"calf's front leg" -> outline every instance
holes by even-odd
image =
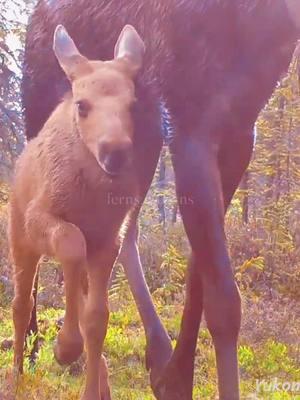
[[[106,335],[109,317],[108,298],[108,285],[110,274],[118,253],[117,249],[113,245],[111,247],[93,257],[89,257],[87,269],[88,285],[88,289],[82,312],[81,323],[81,327],[84,337],[87,356],[86,384],[82,400],[110,400],[110,392],[107,380],[107,372],[105,362],[102,356],[103,343]]]
[[[26,232],[30,241],[35,247],[39,253],[55,257],[63,266],[65,280],[66,310],[63,326],[59,332],[57,342],[54,349],[55,357],[60,364],[69,364],[77,360],[83,351],[83,341],[79,327],[79,303],[82,291],[81,284],[81,279],[87,262],[86,257],[86,245],[84,236],[76,226],[60,219],[42,210],[37,203],[32,203],[26,214]]]

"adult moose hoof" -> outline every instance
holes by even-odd
[[[151,381],[151,386],[154,394],[157,400],[192,400],[192,390],[188,390],[187,384],[183,379],[178,368],[170,363],[166,367],[161,376],[154,381]]]
[[[170,339],[168,335],[164,329],[159,335],[152,335],[147,346],[146,351],[146,368],[150,373],[150,379],[151,383],[157,381],[166,366],[172,355],[172,347]]]
[[[93,394],[91,395],[84,395],[82,398],[81,396],[81,400],[110,400],[112,399],[110,393],[111,392],[107,392],[105,393],[101,393],[101,397],[99,399],[98,395]]]
[[[106,391],[105,393],[101,393],[101,400],[111,400],[111,397],[110,390]]]
[[[60,365],[69,365],[78,360],[81,355],[83,351],[83,340],[80,334],[81,333],[69,335],[64,334],[63,330],[61,330],[58,335],[57,341],[54,346],[54,354],[55,358]]]

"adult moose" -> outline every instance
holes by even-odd
[[[174,352],[169,362],[170,348],[166,335],[156,315],[143,279],[135,240],[136,232],[133,224],[124,245],[122,259],[146,329],[148,365],[151,370],[152,387],[158,400],[192,400],[194,356],[201,316],[203,311],[215,345],[218,372],[220,400],[239,400],[239,384],[237,358],[237,341],[240,324],[240,297],[234,281],[224,235],[224,214],[249,162],[253,147],[253,126],[261,109],[269,98],[280,77],[288,68],[300,30],[300,6],[298,0],[108,0],[40,0],[29,25],[26,45],[23,88],[27,138],[34,137],[60,98],[69,88],[51,52],[51,36],[57,24],[64,24],[79,45],[79,50],[89,58],[109,58],[112,45],[125,22],[134,25],[145,41],[147,50],[144,67],[137,78],[137,102],[134,109],[136,135],[134,142],[143,167],[139,170],[140,190],[146,193],[153,175],[161,146],[159,99],[164,99],[172,116],[175,134],[170,146],[175,171],[177,195],[184,224],[192,249],[187,278],[187,293],[180,335]]]

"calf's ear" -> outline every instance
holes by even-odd
[[[62,69],[63,69],[70,81],[73,81],[79,74],[84,72],[88,63],[87,64],[87,59],[83,56],[81,54],[77,48],[73,40],[69,35],[67,31],[64,26],[58,25],[55,30],[53,42],[53,49],[57,59]]]
[[[299,31],[299,35],[300,33],[300,1],[298,0],[285,0],[290,16],[290,17],[296,26],[296,27]]]
[[[143,62],[145,51],[145,46],[143,41],[138,33],[132,25],[126,25],[123,29],[119,37],[115,46],[114,58],[126,61],[131,68],[132,72],[137,72],[141,67]]]

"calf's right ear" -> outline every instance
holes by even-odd
[[[117,41],[115,48],[114,54],[114,58],[117,59],[124,60],[129,66],[133,72],[137,72],[141,67],[143,62],[145,51],[145,46],[143,41],[134,27],[130,25],[126,25],[123,29]]]
[[[299,32],[297,33],[300,33],[300,1],[298,0],[285,0],[290,16],[291,19],[294,23]]]
[[[73,40],[69,35],[67,31],[63,25],[58,25],[55,30],[53,44],[53,49],[57,59],[62,69],[63,69],[70,81],[73,81],[76,77],[78,75],[83,72],[87,64],[87,59],[83,56],[81,54],[77,48]]]

